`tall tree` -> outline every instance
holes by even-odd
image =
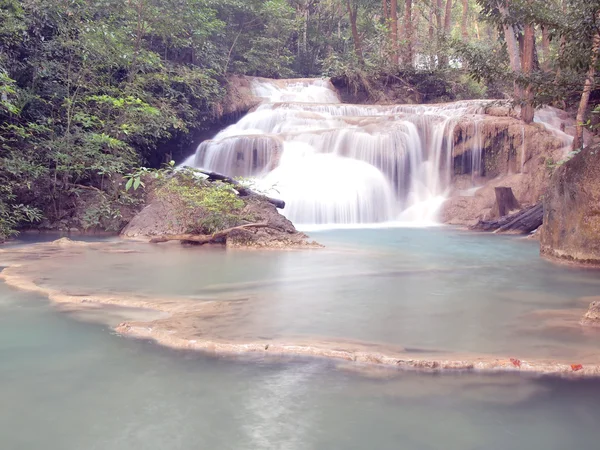
[[[358,31],[357,23],[358,9],[358,3],[356,2],[352,3],[351,0],[346,0],[346,5],[349,16],[354,45],[355,52],[361,63],[364,62],[364,58],[363,53],[360,35]]]
[[[462,9],[461,32],[461,36],[463,40],[467,40],[469,36],[467,25],[468,25],[469,5],[469,0],[462,0]]]
[[[438,32],[442,32],[443,22],[443,0],[435,0],[436,2],[435,14],[436,16],[436,21]]]
[[[391,32],[392,56],[392,63],[395,68],[399,66],[399,59],[398,36],[398,9],[397,0],[390,0],[390,10]]]
[[[541,25],[542,41],[542,51],[543,59],[542,68],[547,71],[550,67],[550,34],[549,29],[547,25]]]
[[[452,0],[446,0],[445,12],[444,17],[444,33],[445,35],[449,35],[451,30],[452,24]]]
[[[498,10],[500,14],[500,20],[504,34],[504,37],[509,57],[510,66],[516,77],[521,73],[521,64],[519,44],[517,39],[515,27],[509,20],[508,0],[500,0],[498,6]],[[515,81],[514,86],[514,95],[517,100],[520,100],[522,96],[522,89]]]
[[[522,60],[522,64],[523,72],[526,77],[530,77],[532,75],[534,64],[535,40],[535,31],[533,23],[525,23],[524,30]],[[521,107],[521,119],[526,123],[532,123],[534,118],[533,93],[531,83],[528,82],[525,88],[523,103]]]
[[[596,25],[596,30],[594,34],[591,49],[590,61],[581,96],[577,112],[576,121],[576,134],[573,143],[573,150],[580,149],[583,145],[583,128],[586,120],[588,105],[591,93],[595,85],[595,81],[596,67],[598,62],[600,47],[600,29]],[[600,26],[600,10],[596,14],[596,21]]]
[[[413,21],[412,8],[412,0],[405,0],[404,17],[403,23],[404,25],[405,47],[404,55],[404,59],[403,63],[408,66],[412,66],[413,61],[414,41]]]

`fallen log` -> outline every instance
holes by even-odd
[[[543,222],[543,204],[539,203],[529,207],[510,215],[503,216],[498,219],[489,221],[480,221],[470,229],[474,230],[487,231],[497,233],[502,233],[507,232],[527,234],[535,230],[541,226]]]
[[[285,207],[285,202],[282,200],[273,198],[257,193],[246,187],[236,180],[232,178],[222,174],[215,172],[208,171],[201,169],[196,169],[196,171],[208,176],[208,181],[222,181],[227,183],[233,185],[240,196],[260,196],[266,199],[270,203],[277,207],[277,208],[282,209]]]
[[[164,235],[154,237],[148,242],[153,243],[161,243],[171,241],[193,242],[201,245],[218,241],[221,239],[226,238],[228,234],[235,230],[251,228],[263,228],[268,227],[268,223],[253,223],[249,224],[246,224],[222,230],[209,235],[195,234]]]
[[[505,224],[499,227],[494,233],[514,231],[524,233],[529,233],[535,230],[541,226],[543,222],[543,204],[540,203],[527,209],[525,209],[511,216],[511,219]]]

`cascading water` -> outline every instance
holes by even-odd
[[[573,141],[573,136],[565,132],[565,126],[570,123],[571,127],[575,125],[575,121],[567,116],[565,112],[549,106],[544,106],[536,111],[534,121],[542,124],[557,137],[562,140],[564,157],[567,155],[571,149]]]
[[[433,223],[448,190],[451,178],[454,128],[460,118],[473,114],[476,134],[478,130],[477,114],[482,113],[483,104],[479,101],[466,101],[440,105],[369,106],[341,104],[333,86],[326,80],[273,80],[255,79],[252,83],[254,94],[264,100],[258,108],[221,132],[212,140],[203,142],[198,149],[184,164],[233,176],[254,177],[257,185],[286,201],[285,215],[301,228],[320,226],[362,226],[401,221],[416,224]],[[471,152],[473,173],[477,172],[481,163],[481,143],[479,138]]]

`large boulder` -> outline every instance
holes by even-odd
[[[198,199],[203,197],[198,190],[213,189],[208,181],[199,187],[185,179],[178,182],[174,180],[164,186],[155,188],[149,193],[146,205],[120,233],[124,238],[147,239],[172,235],[185,235],[194,234],[211,235],[222,230],[252,223],[266,224],[266,227],[237,229],[230,232],[220,241],[230,247],[269,248],[321,247],[315,242],[309,242],[306,235],[296,230],[294,226],[285,216],[281,215],[277,209],[267,198],[257,195],[242,196],[235,202],[235,206],[227,211],[207,210]]]
[[[308,241],[308,236],[303,233],[297,231],[291,221],[281,214],[280,214],[275,206],[259,197],[249,198],[243,210],[242,214],[258,222],[265,222],[268,226],[264,228],[252,228],[238,229],[231,232],[228,236],[226,242],[227,247],[232,248],[285,248],[308,247],[323,247],[314,241]]]
[[[541,234],[541,253],[545,256],[578,263],[600,265],[600,145],[586,148],[556,169],[551,179],[549,188],[544,197],[544,223]]]

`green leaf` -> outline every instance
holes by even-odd
[[[134,179],[132,178],[130,178],[127,182],[125,186],[125,190],[128,191],[132,186]]]
[[[139,187],[141,183],[141,179],[139,178],[135,178],[135,180],[133,184],[134,191],[135,189],[136,191]]]

